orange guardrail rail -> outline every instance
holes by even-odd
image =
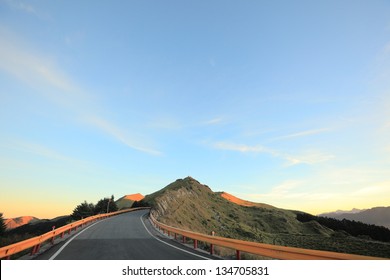
[[[240,259],[240,252],[245,252],[275,259],[294,260],[384,260],[384,258],[375,257],[351,254],[333,252],[299,248],[252,242],[220,237],[198,233],[180,229],[166,225],[158,221],[150,214],[150,219],[155,226],[161,230],[166,231],[169,235],[172,233],[181,235],[183,238],[183,242],[186,237],[192,239],[194,242],[194,247],[196,250],[198,241],[201,241],[210,244],[210,253],[213,254],[214,249],[214,245],[228,248],[236,250],[236,255],[237,259]]]
[[[71,231],[76,230],[80,227],[97,220],[129,212],[146,209],[150,209],[150,207],[141,207],[129,209],[108,213],[91,216],[78,221],[76,221],[61,227],[53,230],[42,235],[38,236],[9,245],[0,248],[0,259],[10,258],[10,256],[28,249],[33,247],[31,254],[34,255],[39,251],[41,244],[49,240],[53,243],[55,238],[60,235],[63,237],[66,232],[71,233]]]

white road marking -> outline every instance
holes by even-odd
[[[160,242],[164,243],[165,244],[178,250],[182,251],[191,255],[197,256],[197,257],[209,260],[213,260],[212,259],[196,254],[185,250],[177,247],[173,245],[159,239],[152,234],[147,228],[142,219],[146,214],[145,214],[141,216],[140,219],[144,227],[149,234],[150,235],[154,238]]]
[[[177,247],[173,245],[159,239],[152,234],[148,229],[145,224],[143,220],[142,221],[143,216],[147,215],[147,213],[139,217],[144,227],[150,236],[151,236],[160,242],[161,242],[167,245],[176,249],[184,252],[188,254],[193,255],[197,257],[209,260],[213,260],[212,259],[193,253]],[[89,226],[81,231],[75,235],[70,239],[54,254],[49,258],[49,260],[53,260],[64,250],[66,246],[78,236],[86,230],[99,223],[103,221],[104,220],[101,220]]]
[[[99,221],[91,225],[79,232],[79,233],[75,235],[64,244],[58,251],[49,258],[49,260],[54,260],[62,251],[69,243],[79,235],[84,232],[84,231],[97,224],[103,221],[102,219],[101,221]]]

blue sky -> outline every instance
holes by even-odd
[[[133,193],[149,194],[160,189],[176,179],[191,176],[208,185],[215,191],[226,191],[245,199],[272,204],[278,207],[303,210],[315,214],[339,209],[364,208],[390,205],[390,8],[389,1],[84,1],[36,1],[0,0],[0,205],[5,217],[28,215],[47,218],[70,213],[76,205],[85,200],[93,202],[113,194],[116,198]]]

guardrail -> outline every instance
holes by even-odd
[[[50,240],[53,245],[54,241],[57,236],[61,235],[62,239],[66,233],[70,234],[73,230],[76,231],[79,227],[83,227],[85,225],[94,221],[113,216],[129,212],[146,209],[150,209],[150,207],[138,207],[140,208],[135,208],[118,211],[104,214],[100,214],[88,217],[53,230],[42,235],[25,240],[12,244],[0,248],[0,259],[10,259],[11,256],[22,251],[32,248],[31,255],[35,254],[39,251],[42,244],[47,241]]]
[[[257,255],[268,257],[275,259],[294,260],[384,260],[384,258],[350,254],[315,250],[266,244],[220,237],[187,231],[166,225],[158,221],[150,213],[150,218],[152,222],[158,229],[168,233],[169,236],[171,233],[175,234],[176,239],[177,234],[182,236],[183,242],[188,238],[193,239],[194,249],[197,249],[198,245],[198,240],[210,244],[210,254],[214,254],[214,245],[228,248],[236,250],[236,258],[240,260],[241,252],[245,252]]]

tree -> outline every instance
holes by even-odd
[[[78,220],[94,215],[94,211],[95,207],[94,204],[90,203],[89,203],[86,201],[84,201],[84,202],[76,206],[71,216],[73,219]]]
[[[111,198],[108,198],[100,199],[97,203],[95,207],[94,213],[97,214],[105,213],[110,212],[114,212],[118,210],[118,208],[114,200],[114,196],[112,194]]]
[[[141,201],[134,201],[134,202],[131,207],[131,208],[144,207],[150,207],[149,203],[143,200],[139,200]]]
[[[5,221],[3,217],[3,213],[0,213],[0,236],[4,236],[5,230],[6,232],[6,226]]]

